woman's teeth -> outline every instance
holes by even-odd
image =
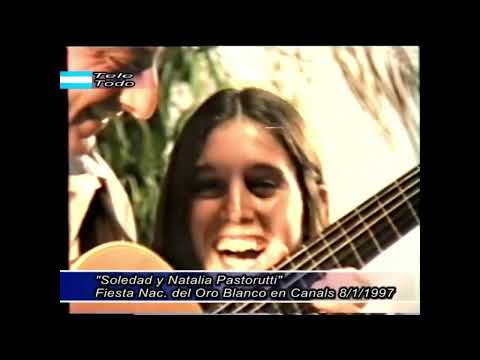
[[[217,247],[217,251],[221,251],[242,252],[251,250],[258,251],[262,249],[260,243],[254,240],[237,238],[231,238],[221,242]]]
[[[238,237],[224,237],[218,244],[216,249],[225,267],[234,270],[245,270],[253,268],[256,265],[258,256],[262,253],[265,248],[265,245],[255,237],[244,236],[244,238]]]

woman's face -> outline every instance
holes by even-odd
[[[196,253],[206,270],[263,270],[271,268],[280,261],[299,244],[302,234],[302,222],[303,202],[300,188],[297,182],[294,165],[285,149],[263,125],[246,119],[228,121],[211,132],[197,164],[193,184],[193,194],[190,218],[190,230]],[[272,131],[283,131],[280,127]]]

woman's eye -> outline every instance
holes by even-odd
[[[259,197],[260,197],[264,198],[273,196],[279,185],[275,182],[270,180],[257,180],[255,181],[251,181],[248,185],[248,187],[252,193]]]
[[[216,180],[205,180],[203,181],[198,181],[194,183],[193,188],[194,195],[198,197],[206,198],[210,198],[220,196],[222,193],[224,188],[221,182]]]

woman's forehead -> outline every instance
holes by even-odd
[[[275,164],[280,165],[292,165],[288,154],[286,150],[276,137],[272,134],[272,130],[259,123],[250,120],[242,119],[229,121],[213,130],[208,137],[204,148],[198,160],[197,165],[211,164],[209,165],[221,164],[234,166],[240,164],[258,162]],[[274,131],[281,131],[281,129],[274,129]]]

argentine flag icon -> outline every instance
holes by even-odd
[[[93,72],[89,71],[60,71],[60,89],[91,89],[93,82]]]

